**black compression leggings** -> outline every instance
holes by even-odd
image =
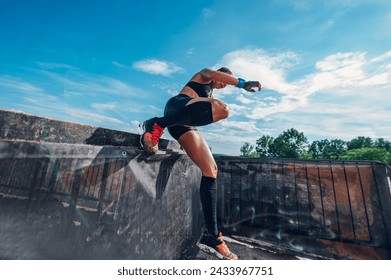
[[[157,118],[156,123],[163,128],[173,126],[181,126],[185,125],[192,126],[203,126],[208,124],[213,123],[213,119],[212,106],[211,102],[203,101],[196,102],[189,105],[185,105],[191,100],[191,98],[182,96],[184,95],[179,95],[172,98],[168,101],[166,105],[164,117]]]
[[[216,178],[210,177],[202,176],[201,180],[200,189],[200,195],[203,212],[205,223],[206,228],[209,234],[213,235],[217,237],[218,236],[217,219],[217,193]]]

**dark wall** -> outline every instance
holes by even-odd
[[[219,182],[219,198],[221,202],[219,217],[223,226],[232,231],[255,238],[261,238],[271,234],[275,236],[285,233],[290,233],[324,239],[385,248],[391,248],[391,221],[390,170],[387,165],[378,162],[336,161],[308,161],[276,159],[256,159],[232,157],[216,157],[220,171]]]
[[[199,169],[182,153],[170,151],[154,156],[147,156],[140,150],[128,147],[109,147],[69,144],[41,143],[26,141],[0,141],[0,258],[22,259],[171,259],[190,258],[195,254],[194,245],[200,234],[203,223],[198,190],[200,176]]]
[[[138,147],[139,135],[53,120],[0,110],[0,258],[21,259],[167,259],[192,258],[196,250],[194,244],[200,233],[203,222],[199,198],[200,171],[180,149],[176,142],[162,140],[160,146],[162,150],[158,155],[148,156]],[[266,239],[290,246],[311,246],[312,252],[319,252],[325,241],[336,242],[385,250],[388,259],[391,246],[391,228],[390,167],[377,162],[329,161],[307,161],[280,159],[250,158],[215,156],[219,168],[218,189],[218,216],[220,227],[227,233],[259,240]],[[292,245],[292,238],[283,239],[287,235],[294,236],[299,245]],[[339,257],[340,249],[332,248],[334,256]],[[295,237],[308,237],[305,241]]]

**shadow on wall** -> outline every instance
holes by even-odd
[[[3,258],[52,259],[167,259],[190,258],[194,255],[194,244],[200,233],[202,222],[198,195],[199,171],[184,154],[172,152],[156,156],[147,156],[136,149],[125,147],[106,147],[27,142],[6,141],[1,144],[0,173],[0,217],[2,226],[0,230],[0,246]]]
[[[86,144],[104,146],[104,145],[115,146],[130,146],[139,147],[139,136],[135,134],[127,134],[116,131],[106,129],[102,128],[96,128],[93,132],[84,142]]]

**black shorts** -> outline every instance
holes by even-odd
[[[170,115],[175,113],[179,110],[185,107],[186,105],[192,98],[187,95],[183,94],[179,94],[169,99],[166,104],[164,111],[164,116]],[[192,126],[171,126],[167,128],[170,134],[174,139],[178,140],[180,136],[181,136],[188,131],[193,130],[197,130],[196,127]]]

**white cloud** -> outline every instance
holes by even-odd
[[[285,77],[286,71],[298,62],[298,56],[292,52],[286,52],[274,54],[270,54],[262,49],[249,49],[236,50],[225,55],[218,63],[215,67],[225,66],[232,70],[235,76],[244,78],[248,80],[256,80],[261,81],[263,88],[277,91],[283,93],[290,92],[296,90],[297,86],[286,82]]]
[[[345,90],[361,88],[362,90],[369,89],[368,86],[384,85],[391,82],[391,73],[389,65],[377,66],[375,72],[368,71],[372,62],[386,61],[391,55],[391,51],[371,60],[366,59],[366,53],[362,52],[337,53],[329,56],[315,63],[316,72],[308,75],[301,79],[291,82],[286,81],[286,74],[298,61],[298,56],[291,52],[278,53],[272,54],[260,49],[245,49],[231,52],[225,55],[215,67],[225,65],[233,71],[235,76],[246,78],[248,80],[259,80],[262,84],[264,89],[275,91],[287,97],[282,97],[280,103],[275,106],[280,107],[282,111],[286,111],[289,106],[285,103],[293,101],[297,105],[305,104],[307,98],[313,94],[326,90],[335,89],[340,93]],[[258,106],[263,103],[259,103],[260,99],[257,95],[253,95],[251,99],[243,96],[239,96],[235,99],[244,104],[250,104],[255,102]],[[292,105],[292,110],[296,107]]]
[[[275,103],[270,103],[269,105],[263,102],[255,102],[253,107],[251,111],[247,116],[248,118],[253,119],[265,119],[274,115],[282,113],[287,113],[295,110],[306,103],[306,99],[298,97],[290,96],[283,96],[280,101],[281,102]]]
[[[383,73],[379,74],[376,74],[367,78],[362,80],[360,83],[360,85],[365,86],[384,85],[388,85],[390,83],[391,79],[391,73]]]
[[[336,21],[334,20],[328,20],[322,24],[319,28],[319,30],[323,31],[327,30],[331,28],[335,25]]]
[[[323,97],[317,98],[312,98],[310,102],[295,112],[292,112],[288,115],[290,119],[296,122],[295,128],[300,128],[305,134],[329,139],[334,138],[339,138],[345,140],[350,140],[358,136],[367,136],[375,138],[382,137],[388,138],[390,134],[387,129],[391,123],[391,116],[389,112],[391,105],[387,100],[387,93],[380,90],[374,89],[366,98],[362,98],[353,96],[346,99],[340,95],[336,94],[331,91],[323,94],[324,96],[331,97],[329,101],[325,101]],[[274,116],[279,120],[283,114]],[[293,122],[288,119],[284,119],[283,122]]]
[[[127,66],[116,61],[112,61],[112,64],[120,68],[126,68]]]
[[[373,86],[388,84],[391,82],[391,76],[386,67],[378,66],[374,67],[376,71],[370,71],[373,61],[366,59],[366,53],[338,53],[325,58],[325,59],[316,63],[316,66],[319,71],[315,73],[307,76],[297,84],[309,95],[323,90],[334,89],[339,93],[343,92],[357,95],[357,93],[373,90]]]
[[[189,49],[186,51],[186,56],[191,57],[193,54],[195,50],[195,48],[193,47]]]
[[[105,76],[99,75],[93,75],[88,73],[76,72],[67,75],[63,75],[56,73],[48,71],[39,71],[39,73],[44,74],[57,84],[61,84],[63,88],[65,94],[70,93],[74,95],[85,96],[108,95],[128,97],[132,97],[145,96],[146,92],[142,89],[136,88],[120,80]]]
[[[128,121],[122,121],[128,119],[131,114],[144,114],[146,109],[144,102],[144,98],[148,98],[149,94],[142,89],[135,88],[122,81],[108,77],[86,73],[76,72],[68,73],[65,75],[52,72],[53,69],[47,69],[43,70],[31,69],[36,74],[40,74],[42,79],[42,77],[50,79],[50,87],[40,88],[21,77],[7,76],[0,76],[0,92],[2,92],[0,102],[4,108],[21,108],[23,111],[41,116],[74,122],[98,126],[108,127],[113,129],[128,130],[130,125]],[[148,112],[152,112],[156,111],[153,107],[149,106]],[[87,106],[91,106],[90,109],[83,109]],[[120,102],[122,106],[117,106]]]
[[[269,134],[276,136],[285,130],[293,127],[302,131],[313,140],[323,138],[348,140],[361,135],[377,138],[382,137],[390,139],[391,132],[386,130],[390,128],[391,118],[391,100],[388,96],[391,88],[391,65],[389,61],[391,52],[386,52],[372,59],[364,52],[335,53],[314,63],[315,68],[314,72],[290,81],[286,78],[288,73],[298,61],[298,56],[291,53],[268,53],[263,50],[255,49],[246,49],[232,52],[224,56],[215,67],[227,66],[233,71],[235,76],[241,76],[248,80],[252,79],[260,80],[266,90],[257,93],[235,94],[223,94],[217,95],[232,108],[231,102],[239,106],[230,117],[227,123],[222,122],[212,133],[222,132],[225,143],[236,145],[238,154],[240,146],[236,143],[242,138],[241,145],[249,138],[256,139],[260,137],[260,129],[264,132],[269,130]],[[213,138],[220,136],[208,134],[208,142],[219,143]],[[237,88],[230,91],[237,93]]]
[[[320,72],[327,73],[332,73],[338,79],[359,80],[364,77],[363,66],[365,62],[365,53],[338,53],[327,57],[322,61],[316,62],[316,67]]]
[[[83,120],[88,122],[89,123],[94,123],[94,125],[100,125],[104,124],[105,125],[110,124],[114,124],[119,125],[117,124],[125,125],[125,123],[119,119],[103,115],[104,114],[99,114],[85,110],[72,107],[65,107],[64,112],[71,116],[76,117],[78,120],[83,119]]]
[[[41,68],[46,69],[50,69],[52,70],[59,69],[76,70],[77,68],[67,64],[62,63],[58,63],[42,62],[37,62],[37,65]]]
[[[372,59],[371,62],[380,62],[391,59],[391,51],[389,51],[385,53]]]
[[[133,63],[133,67],[139,71],[140,71],[155,75],[162,75],[168,77],[175,73],[183,71],[183,69],[175,64],[167,61],[158,60],[154,59],[148,59],[136,62]]]
[[[213,10],[209,8],[205,8],[203,9],[202,10],[202,17],[204,21],[206,21],[213,17],[214,15],[215,17],[216,12]]]
[[[295,10],[310,10],[313,4],[313,2],[308,0],[298,0],[291,2],[292,3]]]
[[[213,151],[218,152],[223,145],[230,154],[238,154],[240,146],[246,141],[252,143],[263,134],[277,135],[288,128],[294,127],[311,137],[336,138],[348,140],[359,135],[390,138],[391,108],[391,100],[388,96],[391,88],[391,50],[368,59],[368,53],[360,52],[334,53],[314,63],[314,72],[294,79],[288,79],[290,72],[300,66],[300,59],[297,54],[290,52],[268,52],[264,50],[248,48],[227,53],[215,67],[228,66],[236,77],[242,77],[248,80],[259,80],[263,85],[264,90],[258,93],[248,93],[234,87],[228,87],[224,90],[215,92],[216,96],[229,105],[231,118],[201,129],[209,144],[218,146]],[[37,72],[46,76],[63,92],[59,94],[47,88],[40,88],[32,81],[28,81],[22,78],[4,75],[0,76],[0,91],[6,94],[0,97],[6,102],[18,94],[19,107],[28,112],[93,125],[124,129],[136,128],[139,121],[131,121],[126,118],[142,118],[147,113],[160,115],[163,108],[145,104],[144,97],[151,94],[117,79],[72,71],[63,76],[48,70],[61,69],[60,65],[46,65],[42,64]],[[155,60],[139,61],[140,71],[168,76],[182,69],[174,64]],[[175,95],[181,87],[180,83],[169,85],[157,83],[153,86]],[[82,105],[91,106],[90,110],[81,109]],[[102,110],[106,114],[100,114],[95,110]],[[15,103],[10,103],[9,107],[15,107]]]
[[[116,108],[116,103],[114,102],[110,102],[108,103],[93,103],[92,102],[91,107],[98,110],[111,110]]]
[[[255,122],[253,121],[245,121],[247,122],[241,121],[233,121],[225,120],[220,123],[221,127],[225,128],[229,130],[233,130],[237,132],[251,132],[251,133],[259,131],[259,130],[256,126]]]
[[[275,102],[278,100],[276,98],[269,96],[270,97],[265,97],[264,100],[266,101]]]
[[[177,95],[183,87],[185,85],[178,83],[155,83],[157,84],[153,84],[152,86],[160,89],[166,92],[171,96]]]
[[[236,100],[243,104],[252,104],[253,102],[253,100],[242,95],[240,95],[236,97]]]
[[[235,103],[229,103],[231,104],[227,104],[229,109],[229,113],[230,117],[231,117],[238,115],[242,115],[247,112],[248,112],[248,107],[246,106],[239,105]]]
[[[42,89],[28,82],[23,81],[19,78],[7,75],[2,75],[4,76],[0,76],[0,87],[4,93],[5,92],[9,91],[16,92],[14,91],[25,94],[32,93],[42,93],[43,91]]]
[[[361,82],[368,78],[368,74],[364,72],[364,66],[367,62],[365,60],[365,53],[338,53],[327,57],[323,60],[319,61],[315,64],[317,72],[306,76],[305,78],[295,83],[301,89],[300,91],[305,97],[320,91],[334,88],[338,88],[339,90],[357,86]]]
[[[227,130],[220,129],[216,131],[202,131],[202,133],[205,138],[207,142],[212,148],[212,152],[221,153],[232,155],[239,154],[239,147],[246,142],[254,143],[257,138],[250,134],[244,134],[242,130],[242,135],[227,135]],[[259,135],[259,132],[256,134]]]

